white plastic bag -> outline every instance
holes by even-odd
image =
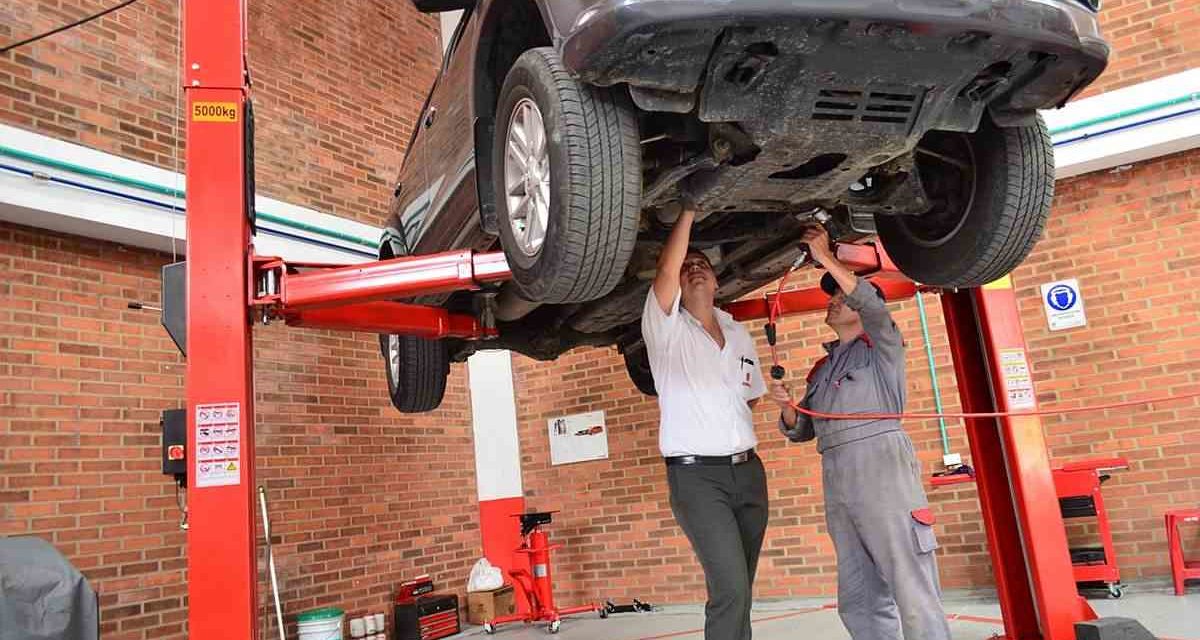
[[[485,558],[481,558],[474,566],[470,573],[467,589],[468,592],[489,591],[497,589],[503,586],[503,576],[500,568],[494,566]]]

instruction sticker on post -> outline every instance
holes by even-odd
[[[238,105],[234,102],[194,102],[192,105],[192,121],[197,122],[238,122]]]
[[[1050,331],[1062,330],[1086,326],[1087,322],[1082,298],[1080,294],[1080,287],[1077,279],[1067,279],[1041,285],[1042,299]]]
[[[235,403],[195,405],[196,450],[195,486],[199,488],[241,485],[240,454],[240,403]]]
[[[1003,349],[999,351],[1001,369],[1006,395],[1009,410],[1034,409],[1036,406],[1031,372],[1023,349]]]

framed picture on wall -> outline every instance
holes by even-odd
[[[548,420],[551,460],[553,466],[608,458],[609,453],[604,411],[596,411],[552,418]]]

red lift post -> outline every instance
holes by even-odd
[[[477,288],[510,276],[501,256],[460,252],[330,269],[253,256],[250,221],[245,212],[246,17],[244,0],[184,0],[184,74],[187,105],[187,295],[188,351],[187,374],[188,446],[193,455],[188,492],[189,635],[198,640],[252,640],[257,630],[256,566],[254,536],[254,439],[251,328],[263,312],[301,326],[430,336],[484,337],[490,332],[473,318],[387,301],[424,292]],[[986,531],[1007,635],[1010,640],[1072,640],[1074,623],[1096,617],[1076,593],[1064,530],[1039,419],[1032,416],[966,420]],[[1036,406],[1019,316],[1009,278],[986,287],[943,294],[942,299],[964,410],[972,412],[1032,409]],[[861,272],[876,271],[893,294],[912,295],[914,286],[897,280],[883,255],[865,247],[841,247],[838,252]],[[784,293],[783,313],[821,308],[815,292]],[[732,306],[740,320],[767,316],[767,300]],[[196,454],[209,444],[208,459]]]
[[[187,351],[186,382],[189,462],[188,507],[193,524],[188,529],[188,579],[189,637],[200,639],[251,639],[257,628],[257,570],[254,539],[254,439],[251,324],[246,298],[251,231],[246,212],[245,148],[246,86],[244,59],[246,31],[245,5],[241,0],[201,1],[189,0],[183,3],[184,54],[182,74],[186,98],[187,250]],[[234,455],[200,457],[197,439],[201,427],[207,430],[201,439],[210,453],[217,432],[223,449],[233,444]]]
[[[258,627],[254,510],[254,420],[252,326],[263,312],[301,326],[445,337],[481,337],[490,333],[471,317],[449,314],[444,310],[385,301],[418,294],[473,288],[510,277],[503,255],[461,252],[322,270],[320,265],[294,265],[253,255],[251,220],[247,212],[245,152],[248,90],[245,62],[246,13],[244,0],[184,1],[184,70],[186,102],[187,250],[187,358],[186,381],[189,465],[188,502],[188,570],[189,636],[201,640],[252,640]]]
[[[1075,589],[1066,537],[1040,419],[1036,416],[1014,416],[998,419],[965,419],[989,550],[1007,638],[1011,640],[1068,640],[1076,637],[1073,624],[1098,617]],[[1036,410],[1036,396],[1011,278],[1007,277],[981,288],[943,293],[942,303],[962,406],[965,413]]]

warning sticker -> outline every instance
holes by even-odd
[[[1029,366],[1023,349],[1001,349],[999,356],[1009,410],[1032,409],[1036,407],[1033,382]]]
[[[240,465],[240,404],[236,403],[213,404],[197,405],[195,409],[196,449],[196,463],[195,486],[199,488],[237,485],[241,484]]]
[[[192,121],[197,122],[238,122],[238,105],[234,102],[196,102],[192,104]]]

